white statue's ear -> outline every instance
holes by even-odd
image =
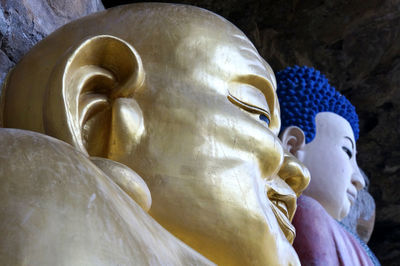
[[[302,155],[305,145],[305,135],[302,129],[296,126],[289,126],[280,134],[280,138],[283,144],[283,146],[287,151],[291,153],[301,161],[302,161],[303,157]]]
[[[139,139],[144,130],[142,113],[140,108],[132,96],[134,92],[144,86],[145,74],[140,56],[132,46],[123,40],[109,35],[100,35],[88,38],[66,52],[54,69],[46,89],[46,97],[43,107],[45,133],[71,144],[81,151],[92,156],[108,157],[108,153],[113,153],[117,149],[124,149],[117,152],[122,152]]]

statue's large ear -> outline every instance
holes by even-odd
[[[145,78],[142,62],[138,53],[130,44],[118,38],[107,35],[99,35],[85,40],[75,47],[66,52],[54,69],[46,89],[46,97],[43,107],[43,116],[45,133],[71,144],[81,151],[92,156],[106,157],[116,146],[125,149],[140,137],[143,130],[143,119],[141,110],[132,96],[134,92],[143,86]]]
[[[302,129],[296,126],[289,126],[280,134],[280,138],[282,142],[283,146],[287,151],[291,153],[301,161],[302,161],[302,152],[305,146],[305,135]]]

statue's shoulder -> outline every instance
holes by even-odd
[[[87,155],[78,151],[69,144],[45,135],[30,131],[0,128],[0,225],[0,262],[9,265],[19,265],[27,261],[36,265],[55,265],[59,264],[86,265],[145,265],[154,264],[161,265],[165,263],[171,265],[212,265],[209,261],[177,239],[156,222],[100,169],[93,163]],[[17,249],[18,253],[10,252]]]
[[[303,195],[298,198],[297,202],[297,206],[296,215],[309,216],[311,216],[317,219],[320,219],[327,220],[327,217],[330,217],[321,204],[316,200],[308,196],[304,195]]]
[[[332,236],[338,228],[336,221],[330,216],[319,202],[312,198],[305,195],[302,195],[297,202],[298,204],[295,216],[293,222],[296,229],[297,240],[304,238],[305,239],[312,239],[318,242],[327,244],[328,243],[334,245]]]

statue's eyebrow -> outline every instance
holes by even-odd
[[[260,83],[256,84],[255,85],[254,87],[258,89],[258,90],[262,92],[267,102],[270,113],[272,116],[272,112],[274,112],[275,107],[275,103],[274,101],[276,97],[274,96],[275,90],[274,92],[273,86],[270,82],[263,78],[259,79],[261,80]],[[272,99],[271,97],[272,95]]]
[[[237,76],[235,80],[232,81],[237,82],[244,84],[247,84],[253,87],[259,91],[263,94],[267,103],[269,116],[270,114],[272,116],[275,111],[275,104],[276,96],[275,91],[272,84],[265,77],[255,74],[250,74],[246,75]]]
[[[349,140],[351,143],[353,151],[354,149],[354,145],[353,141],[350,137],[346,136],[344,137]]]

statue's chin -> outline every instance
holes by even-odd
[[[350,211],[351,203],[348,199],[344,200],[341,210],[340,210],[338,215],[336,216],[338,217],[333,217],[337,220],[340,221],[344,219],[349,213]]]
[[[346,217],[349,213],[350,211],[351,203],[349,199],[345,198],[340,202],[336,201],[335,203],[337,204],[332,204],[332,203],[328,205],[323,203],[317,199],[316,199],[322,206],[330,216],[336,220],[340,221]]]

